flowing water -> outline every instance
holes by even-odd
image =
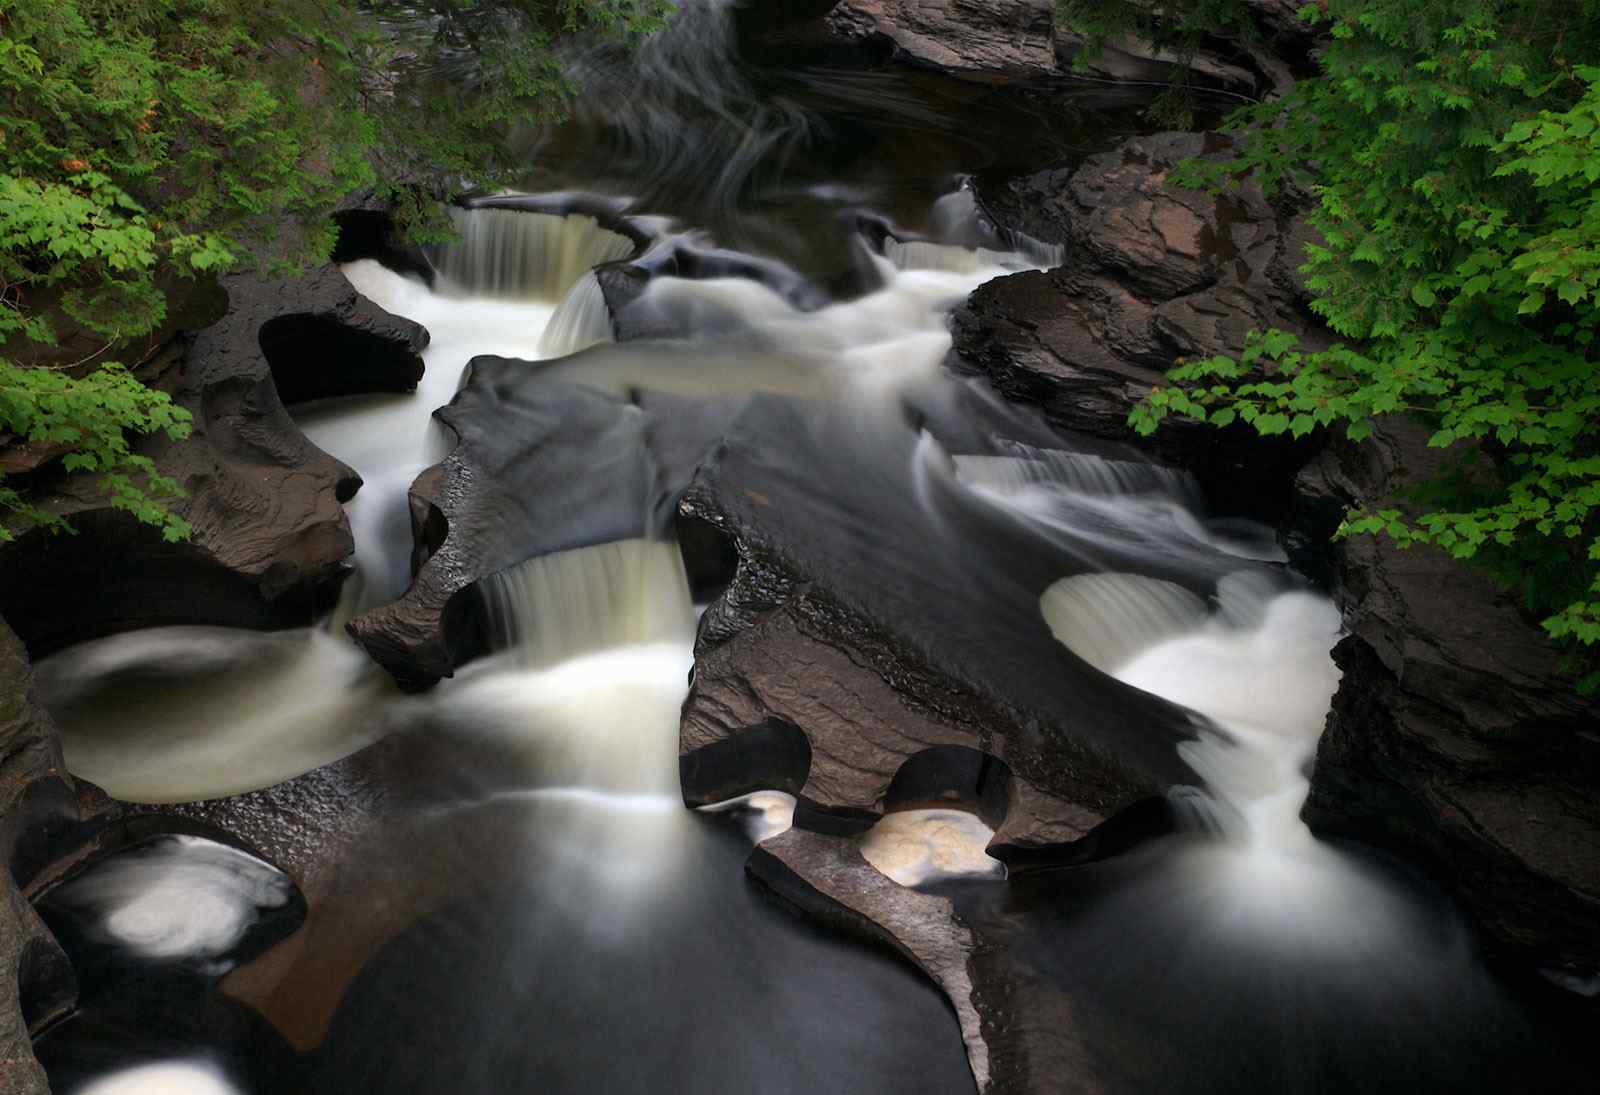
[[[973,1091],[954,1014],[931,984],[898,960],[821,932],[764,900],[742,875],[749,848],[793,824],[794,796],[771,790],[691,813],[678,794],[678,732],[699,613],[669,515],[642,506],[630,535],[527,559],[482,584],[494,651],[426,694],[405,696],[342,634],[344,621],[401,595],[411,576],[409,484],[450,447],[432,412],[452,399],[473,356],[516,358],[545,392],[581,383],[645,406],[666,398],[722,424],[756,421],[761,460],[795,486],[793,519],[833,528],[849,559],[951,626],[926,642],[1003,644],[1039,624],[1096,672],[1191,711],[1196,734],[1176,747],[1193,780],[1172,792],[1187,831],[1086,868],[1013,878],[985,851],[994,831],[974,813],[947,808],[892,811],[858,839],[863,859],[898,885],[953,893],[963,916],[1014,938],[1007,960],[1070,989],[1105,1090],[1499,1090],[1546,1047],[1532,1018],[1479,966],[1469,934],[1446,903],[1401,867],[1317,841],[1300,820],[1310,761],[1339,674],[1328,653],[1342,625],[1332,604],[1289,573],[1270,529],[1211,516],[1188,476],[1099,448],[1071,449],[1049,428],[945,370],[948,310],[986,279],[1059,261],[1059,248],[989,226],[955,172],[1008,163],[1016,141],[959,139],[921,75],[748,64],[739,58],[726,5],[685,0],[679,23],[632,62],[593,52],[575,62],[593,89],[571,125],[529,137],[530,173],[554,192],[456,210],[460,242],[432,252],[433,285],[364,260],[344,268],[360,293],[430,329],[425,378],[414,395],[352,398],[293,409],[311,440],[358,469],[366,483],[350,505],[356,570],[332,619],[274,636],[192,627],[116,636],[55,655],[39,671],[73,771],[132,803],[184,804],[273,787],[304,773],[341,818],[279,815],[306,894],[289,926],[284,877],[244,852],[187,836],[134,847],[52,892],[50,908],[94,956],[79,1012],[38,1043],[60,1089],[102,1095],[139,1092]],[[628,258],[654,274],[624,314],[652,337],[617,343],[596,266]],[[847,149],[872,128],[916,156],[881,163]],[[1035,167],[1080,151],[1070,140],[1041,129]],[[1045,930],[1012,923],[1030,900],[1059,910]],[[1083,1090],[1066,1074],[1039,1078],[1039,1090]]]

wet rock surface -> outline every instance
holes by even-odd
[[[1038,609],[1039,593],[1079,565],[1070,551],[1052,552],[1017,526],[976,506],[956,487],[933,483],[926,510],[896,478],[913,462],[910,434],[902,449],[855,463],[848,443],[783,403],[754,406],[702,466],[680,505],[681,513],[720,530],[736,544],[740,562],[732,585],[702,616],[695,671],[684,710],[680,747],[685,800],[698,806],[769,786],[800,796],[798,816],[832,831],[859,831],[876,817],[901,766],[929,748],[961,746],[998,758],[1008,767],[1010,812],[996,835],[996,855],[1079,837],[1116,809],[1192,778],[1174,748],[1190,731],[1187,713],[1148,694],[1124,686],[1081,662],[1052,637]],[[982,533],[960,539],[933,540],[927,521],[971,522]],[[742,749],[737,742],[752,731],[768,745]]]
[[[435,415],[459,439],[446,460],[422,473],[411,487],[415,577],[402,598],[356,617],[347,627],[354,638],[407,689],[426,688],[491,648],[492,636],[477,583],[529,558],[606,542],[666,534],[672,525],[678,492],[738,401],[696,401],[639,389],[626,398],[554,377],[548,364],[482,356],[473,360],[457,398]]]
[[[168,544],[157,530],[111,508],[93,476],[43,468],[29,480],[30,498],[71,522],[77,534],[54,536],[36,529],[0,547],[0,607],[36,658],[87,638],[143,627],[195,623],[264,628],[304,625],[331,604],[353,543],[342,505],[361,484],[353,470],[311,445],[286,412],[285,400],[371,390],[402,391],[416,385],[427,332],[362,300],[336,269],[329,267],[300,278],[273,281],[243,274],[223,279],[229,302],[225,317],[203,330],[170,340],[141,369],[147,382],[166,389],[193,415],[193,436],[176,442],[161,436],[142,438],[134,446],[188,492],[170,507],[194,527],[189,541]]]
[[[872,48],[897,60],[983,81],[1031,81],[1081,75],[1076,63],[1087,42],[1085,35],[1058,20],[1052,0],[842,0],[832,5],[791,0],[757,19],[745,18],[757,39],[810,43],[820,40]],[[1249,0],[1256,34],[1236,39],[1225,33],[1213,35],[1188,57],[1162,50],[1134,35],[1120,35],[1106,42],[1096,57],[1086,59],[1086,73],[1103,81],[1170,82],[1175,64],[1186,64],[1196,85],[1264,95],[1289,84],[1308,44],[1303,25],[1294,20],[1291,0]]]
[[[1050,171],[979,195],[1002,225],[1020,207],[1036,210],[1016,227],[1038,231],[1064,225],[1068,255],[1057,269],[1013,274],[982,285],[953,316],[953,368],[981,373],[1011,400],[1038,406],[1053,422],[1097,436],[1137,444],[1159,459],[1195,473],[1214,502],[1226,511],[1278,515],[1286,508],[1290,477],[1307,452],[1240,426],[1222,430],[1174,419],[1149,439],[1138,439],[1126,424],[1128,411],[1182,359],[1240,352],[1248,331],[1275,328],[1297,333],[1305,346],[1325,346],[1327,335],[1304,308],[1305,291],[1297,270],[1310,234],[1302,219],[1278,209],[1250,184],[1215,197],[1166,185],[1169,170],[1184,158],[1226,155],[1228,139],[1206,134],[1170,133],[1132,139],[1114,151],[1088,158],[1076,171]]]
[[[458,439],[447,459],[420,475],[410,491],[417,566],[413,582],[400,599],[359,616],[347,626],[353,637],[406,688],[425,688],[488,648],[487,620],[474,585],[480,580],[533,556],[642,535],[653,475],[644,443],[645,415],[626,401],[591,389],[549,381],[536,363],[497,358],[475,358],[456,398],[435,415]]]
[[[1320,831],[1356,837],[1424,865],[1461,901],[1510,959],[1575,990],[1600,986],[1600,737],[1600,705],[1576,694],[1571,678],[1560,671],[1560,653],[1522,609],[1515,594],[1498,589],[1490,579],[1432,549],[1397,550],[1388,540],[1362,537],[1343,542],[1332,554],[1330,577],[1353,631],[1333,651],[1344,674],[1318,753],[1306,819]],[[1301,474],[1303,506],[1313,539],[1325,536],[1346,506],[1392,503],[1409,485],[1438,472],[1441,454],[1427,448],[1424,428],[1395,423],[1360,446],[1335,445]]]
[[[0,619],[0,848],[7,870],[0,877],[0,1093],[7,1095],[41,1095],[49,1089],[30,1048],[30,1025],[48,1021],[73,1006],[76,984],[65,955],[18,889],[18,846],[26,830],[71,804],[71,787],[62,762],[53,724],[34,693],[31,670],[23,645],[4,621]]]

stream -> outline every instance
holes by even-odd
[[[40,907],[80,966],[80,1007],[36,1042],[56,1091],[86,1095],[274,1095],[305,1092],[971,1092],[979,1090],[957,1015],[938,986],[900,955],[798,917],[745,876],[751,849],[791,826],[795,798],[777,788],[691,811],[679,791],[679,729],[708,593],[684,565],[670,505],[617,516],[577,506],[547,552],[494,575],[480,589],[494,648],[427,692],[405,693],[343,631],[349,619],[403,595],[413,571],[409,485],[454,443],[432,413],[453,399],[473,357],[513,358],[556,407],[578,387],[641,405],[670,396],[715,422],[755,423],[756,459],[797,493],[790,521],[829,528],[841,554],[930,621],[929,650],[999,649],[1038,622],[1095,673],[1193,712],[1194,733],[1175,750],[1190,779],[1168,795],[1180,828],[1088,865],[1013,875],[985,850],[996,830],[971,810],[927,803],[889,813],[854,839],[867,864],[897,885],[948,897],[964,919],[1007,943],[1007,961],[1070,996],[1077,1029],[1029,1031],[1060,1050],[1057,1073],[1029,1077],[1037,1091],[1571,1091],[1559,1042],[1536,1010],[1486,968],[1461,914],[1406,865],[1316,839],[1298,816],[1338,671],[1328,654],[1343,625],[1332,603],[1289,570],[1271,528],[1210,514],[1190,478],[1105,447],[1052,448],[1053,429],[947,368],[949,311],[987,279],[1059,262],[1059,247],[993,227],[963,178],[1067,161],[1140,126],[1136,102],[1101,88],[1060,93],[1060,108],[902,70],[740,57],[725,3],[684,0],[678,22],[633,59],[592,50],[572,59],[589,90],[571,122],[525,135],[532,200],[453,210],[461,241],[432,251],[433,285],[365,258],[342,268],[360,294],[431,332],[415,394],[351,397],[290,408],[306,434],[365,480],[350,504],[355,567],[333,616],[299,632],[169,628],[100,638],[43,660],[38,675],[72,771],[125,801],[173,809],[235,797],[239,812],[316,819],[260,854],[298,863],[298,890],[266,861],[196,830],[144,841],[68,879]],[[628,258],[652,274],[627,314],[643,334],[618,343],[594,267]],[[1172,751],[1132,715],[1107,717],[1138,749]],[[561,459],[600,469],[615,453],[577,448]]]

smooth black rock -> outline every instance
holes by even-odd
[[[139,367],[142,379],[166,390],[193,415],[193,436],[180,442],[161,436],[138,438],[134,446],[188,492],[169,506],[194,527],[190,540],[169,544],[158,531],[111,507],[92,474],[63,472],[53,464],[40,469],[26,481],[29,499],[72,522],[76,535],[29,531],[0,547],[0,608],[36,658],[88,638],[139,628],[176,624],[209,624],[261,628],[304,626],[330,607],[348,567],[352,536],[342,505],[361,484],[356,472],[312,445],[285,410],[280,381],[293,398],[370,389],[405,390],[419,378],[426,331],[363,300],[336,269],[329,266],[300,278],[271,280],[240,274],[223,279],[229,302],[224,318],[195,333],[173,337]]]

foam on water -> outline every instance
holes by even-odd
[[[611,341],[612,334],[609,308],[597,277],[591,271],[578,278],[552,316],[540,340],[541,354],[552,357],[566,355],[599,343]]]
[[[954,878],[1004,879],[1007,873],[1003,864],[985,851],[995,832],[973,813],[959,810],[934,808],[891,812],[884,816],[860,839],[861,855],[878,871],[903,886],[913,887]]]
[[[174,836],[106,859],[58,888],[52,899],[92,917],[91,934],[104,942],[115,944],[142,958],[156,960],[199,959],[211,973],[228,969],[231,963],[221,960],[238,944],[263,909],[282,907],[290,898],[293,889],[287,877],[270,865],[237,849],[198,837]]]
[[[172,1060],[143,1065],[119,1071],[79,1086],[70,1095],[242,1095],[238,1088],[231,1084],[223,1072],[208,1062],[197,1060]]]
[[[68,769],[125,801],[151,803],[185,802],[259,789],[342,758],[381,736],[386,728],[382,703],[396,695],[392,684],[346,636],[319,629],[267,634],[223,628],[184,627],[125,633],[91,641],[42,660],[38,669],[42,696],[58,722]]]
[[[788,831],[792,826],[797,801],[794,795],[781,791],[765,790],[751,793],[721,802],[698,807],[704,813],[731,813],[740,821],[751,838],[757,844]]]

